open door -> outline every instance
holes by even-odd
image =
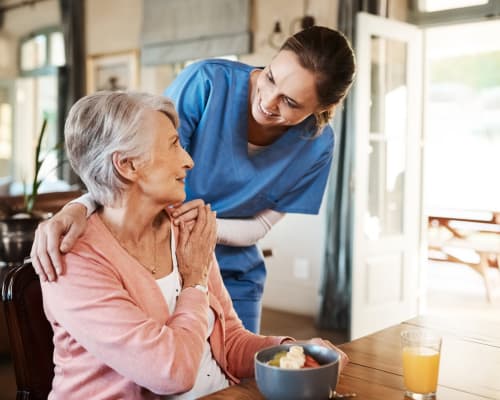
[[[355,90],[355,162],[354,183],[355,197],[351,318],[350,335],[352,339],[362,336],[417,315],[418,305],[419,271],[419,244],[421,221],[421,135],[422,69],[421,31],[414,26],[364,13],[358,13],[356,48],[358,69]]]

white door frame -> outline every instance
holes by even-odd
[[[353,257],[351,315],[350,335],[352,339],[362,336],[409,318],[417,314],[419,303],[418,293],[420,276],[419,246],[421,223],[421,158],[422,56],[421,30],[412,25],[379,17],[365,13],[359,13],[357,17],[357,31],[355,47],[357,58],[357,75],[355,87],[354,129],[355,133],[354,198]],[[367,220],[365,214],[368,202],[368,170],[370,139],[378,134],[370,131],[371,81],[371,41],[372,35],[406,43],[407,47],[406,81],[407,115],[405,186],[404,191],[404,222],[402,234],[384,236],[377,239],[370,239],[365,235]],[[377,290],[389,292],[388,296],[372,296]]]

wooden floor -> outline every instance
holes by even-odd
[[[266,335],[282,335],[291,336],[298,340],[303,339],[309,339],[315,337],[319,337],[330,340],[333,344],[340,344],[347,341],[347,333],[344,331],[334,331],[318,330],[315,326],[313,317],[297,315],[285,312],[269,309],[264,309],[262,315],[261,330],[261,334]]]
[[[344,342],[346,337],[343,332],[317,330],[314,326],[314,322],[312,317],[302,316],[269,309],[264,309],[262,317],[261,333],[265,335],[284,335],[291,336],[297,339],[308,339],[314,337],[321,337],[329,340],[336,345]],[[15,380],[13,368],[9,358],[6,355],[0,356],[0,400],[15,400]]]

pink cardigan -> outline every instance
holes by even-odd
[[[45,312],[54,330],[54,352],[55,374],[49,399],[157,399],[159,394],[173,394],[189,390],[194,383],[200,362],[208,324],[208,307],[212,308],[216,316],[215,325],[209,340],[214,357],[231,382],[238,382],[238,378],[254,376],[253,356],[259,349],[280,343],[285,337],[266,337],[253,334],[244,329],[232,306],[231,299],[223,284],[215,257],[209,276],[209,295],[194,288],[181,290],[174,313],[170,314],[161,292],[152,275],[124,250],[95,213],[90,219],[86,231],[65,259],[68,271],[55,282],[43,282],[42,287]]]

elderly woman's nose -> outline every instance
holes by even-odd
[[[194,166],[194,162],[190,155],[185,151],[184,152],[186,157],[184,164],[185,168],[188,169],[192,169]]]

